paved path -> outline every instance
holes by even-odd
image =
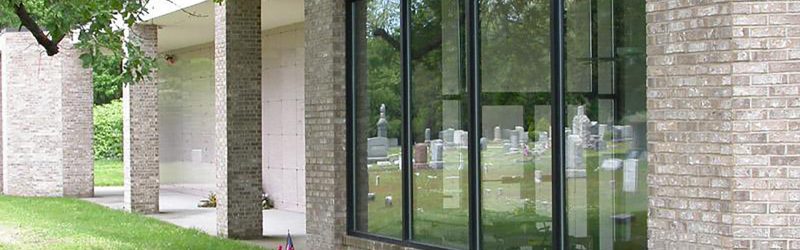
[[[183,227],[199,229],[212,235],[217,235],[216,212],[214,208],[197,208],[198,202],[205,197],[196,191],[191,191],[179,188],[167,187],[162,187],[160,191],[160,213],[148,216]],[[304,249],[305,241],[305,214],[273,209],[263,211],[264,221],[264,238],[259,240],[252,240],[246,242],[269,248],[276,248],[280,244],[284,244],[287,231],[291,230],[296,249]],[[123,187],[95,187],[95,197],[83,199],[114,209],[123,209]]]

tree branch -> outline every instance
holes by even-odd
[[[387,42],[388,44],[399,51],[400,49],[400,43],[393,37],[384,29],[380,28],[376,28],[372,33],[373,36],[381,38]]]
[[[419,48],[418,51],[413,51],[411,59],[415,61],[420,59],[432,51],[436,50],[441,48],[442,42],[441,36],[431,40],[426,44]],[[373,36],[381,38],[385,41],[392,47],[399,51],[401,46],[400,43],[385,30],[381,28],[376,28],[372,33]]]
[[[39,44],[43,46],[47,52],[48,56],[56,55],[59,51],[58,45],[65,36],[66,35],[62,34],[57,37],[55,37],[51,40],[44,32],[36,22],[30,15],[25,7],[22,2],[15,5],[15,13],[19,18],[22,25],[28,29],[35,38]]]

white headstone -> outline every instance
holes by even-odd
[[[627,159],[624,161],[623,174],[623,191],[631,193],[636,192],[637,177],[637,173],[638,159]]]

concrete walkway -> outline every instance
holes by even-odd
[[[186,228],[192,228],[200,230],[212,235],[217,235],[216,212],[215,208],[197,208],[198,201],[207,198],[195,191],[174,187],[162,187],[160,191],[160,213],[148,216]],[[304,249],[305,241],[305,214],[301,213],[272,209],[263,211],[264,221],[264,238],[257,240],[249,240],[245,242],[268,248],[276,248],[280,244],[285,244],[286,232],[291,231],[296,249]],[[83,199],[114,209],[123,209],[123,187],[95,187],[95,197]]]

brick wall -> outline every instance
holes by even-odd
[[[73,49],[66,49],[61,51],[63,57],[61,62],[62,72],[62,119],[63,127],[61,132],[63,139],[63,160],[64,196],[90,197],[94,195],[93,151],[92,147],[93,139],[93,90],[91,69],[83,68],[79,58],[80,51]]]
[[[78,54],[66,40],[61,43],[61,53],[50,58],[28,32],[5,32],[0,35],[0,54],[2,54],[2,88],[3,186],[4,193],[9,195],[32,196],[89,196],[93,195],[92,156],[91,144],[92,140],[92,99],[91,70],[83,69],[77,58]]]
[[[764,249],[769,248],[800,249],[800,103],[797,98],[800,94],[800,42],[800,1],[770,0],[765,1],[731,1],[730,7],[732,26],[731,48],[735,50],[737,62],[732,64],[731,73],[732,95],[732,123],[734,164],[731,183],[732,203],[731,207],[733,247],[738,248]]]
[[[124,208],[129,211],[143,213],[157,213],[159,209],[159,155],[158,110],[157,70],[154,70],[149,78],[133,84],[126,85],[123,89],[123,151],[124,173]],[[136,25],[127,31],[127,40],[139,44],[146,55],[151,56],[157,56],[157,25]]]
[[[793,1],[683,1],[649,0],[648,5],[648,95],[650,158],[650,199],[649,244],[652,249],[721,248],[777,248],[800,247],[799,215],[800,185],[796,184],[800,174],[798,167],[800,152],[795,149],[800,142],[797,121],[800,117],[796,100],[800,81],[793,76],[800,70],[800,57],[794,53],[800,44],[800,3]]]
[[[307,244],[310,249],[341,249],[343,236],[346,231],[346,99],[345,15],[345,0],[305,0],[305,23],[305,79],[306,183],[306,192]]]
[[[218,233],[223,236],[235,238],[254,238],[262,236],[262,211],[261,206],[262,184],[262,175],[261,86],[262,82],[261,33],[261,1],[237,0],[229,0],[215,7],[215,57],[216,129],[217,151],[216,157],[218,198],[217,215]]]

